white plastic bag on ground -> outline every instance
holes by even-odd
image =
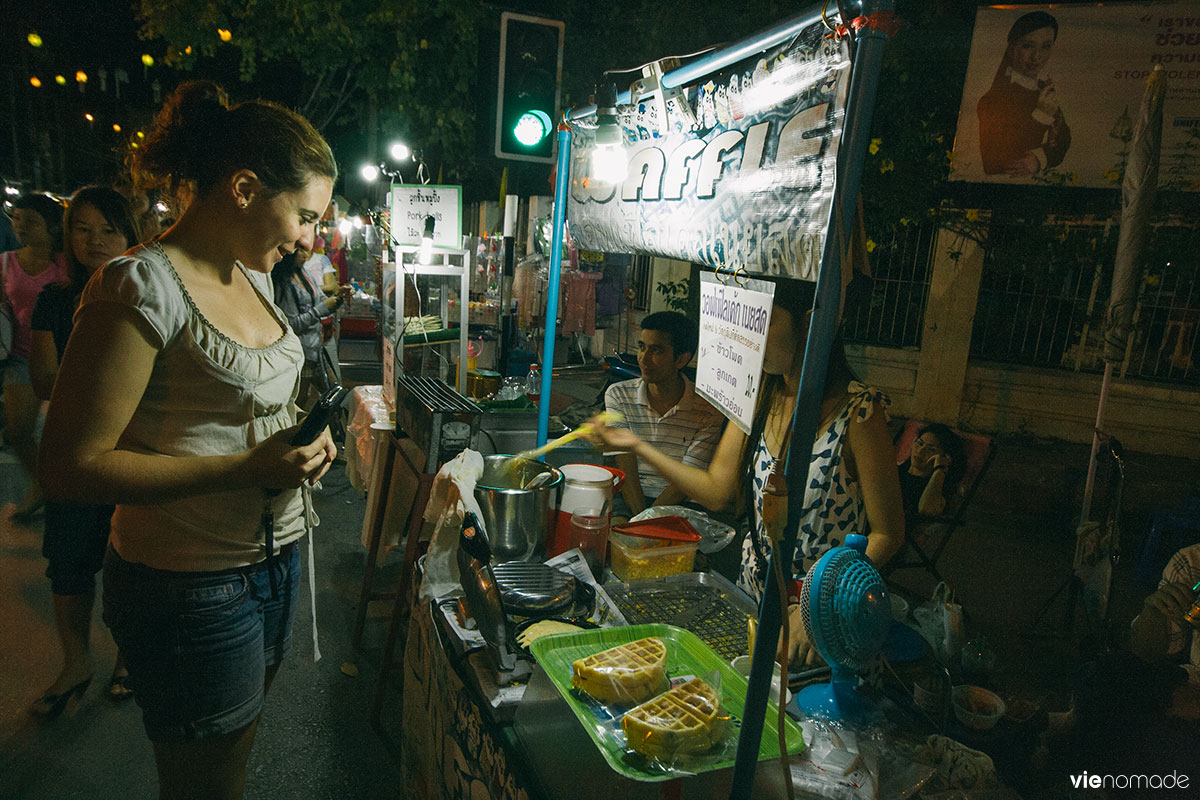
[[[476,451],[467,449],[444,465],[435,477],[424,515],[425,521],[436,523],[424,564],[424,574],[421,590],[421,600],[440,599],[460,592],[461,584],[456,555],[463,519],[467,511],[474,513],[482,531],[484,525],[481,511],[474,494],[475,485],[483,473],[484,463],[482,455]]]

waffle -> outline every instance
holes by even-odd
[[[650,637],[614,647],[573,662],[572,669],[572,686],[585,692],[603,703],[635,704],[653,696],[666,687],[666,647],[661,639]]]
[[[649,757],[666,761],[679,754],[701,753],[711,748],[723,735],[725,720],[720,717],[720,705],[716,691],[701,679],[695,678],[688,682],[675,687],[627,712],[622,719],[622,726],[630,749]]]

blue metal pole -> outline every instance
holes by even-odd
[[[553,229],[546,305],[540,392],[538,407],[537,447],[544,445],[548,437],[548,424],[557,317],[560,289],[560,279],[568,189],[569,185],[571,129],[565,122],[558,125],[558,152],[553,213]]]
[[[863,174],[886,34],[870,27],[859,31],[847,102],[846,120],[839,152],[837,191],[826,230],[814,305],[792,425],[791,445],[786,468],[789,502],[783,542],[780,548],[785,575],[790,575],[814,439],[818,428],[831,347],[837,331],[841,286],[843,229],[848,236]],[[780,594],[774,580],[767,580],[759,611],[758,634],[754,650],[730,794],[733,800],[751,797],[773,665],[781,623]],[[892,0],[866,0],[864,15],[893,10]],[[768,564],[768,575],[774,575],[774,561]]]
[[[662,76],[662,86],[668,89],[686,85],[711,73],[789,40],[805,29],[821,20],[823,12],[827,12],[828,3],[823,2],[782,21],[727,47],[709,54]],[[580,106],[568,112],[567,118],[571,120],[584,118],[595,113],[596,105]],[[617,105],[626,105],[637,100],[628,90],[618,94]],[[856,1],[848,4],[852,11],[858,9],[863,3]],[[832,13],[836,18],[836,7]]]

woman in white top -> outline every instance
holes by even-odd
[[[39,471],[48,495],[68,501],[116,505],[104,579],[104,615],[124,655],[148,736],[153,743],[162,797],[241,798],[247,761],[266,690],[289,644],[300,565],[294,544],[306,529],[300,487],[321,477],[337,452],[326,431],[311,446],[293,447],[295,396],[303,357],[300,344],[271,300],[269,273],[275,263],[298,246],[311,247],[315,223],[329,201],[337,170],[329,146],[304,118],[277,105],[257,100],[230,107],[221,88],[207,81],[182,84],[167,102],[134,158],[135,176],[176,191],[184,187],[194,200],[177,223],[156,240],[106,264],[87,285],[57,378],[41,447]]]
[[[756,599],[761,598],[771,546],[770,526],[777,536],[783,521],[763,511],[767,483],[778,461],[781,479],[803,362],[814,284],[796,280],[777,280],[769,331],[764,351],[763,379],[750,437],[733,425],[727,425],[707,470],[673,460],[626,429],[598,425],[597,437],[608,446],[627,450],[649,463],[684,493],[716,511],[728,505],[740,490],[746,490],[753,507],[752,528],[743,544],[739,586]],[[849,533],[868,533],[867,553],[878,566],[887,562],[903,542],[904,520],[893,448],[886,427],[886,397],[854,380],[838,340],[831,353],[820,412],[821,419],[805,484],[804,508],[789,579],[802,578],[812,563],[828,550],[843,543]],[[791,639],[789,651],[808,661],[811,651],[804,637],[797,602],[789,610]]]

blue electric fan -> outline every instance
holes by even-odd
[[[824,554],[811,569],[803,585],[800,601],[802,618],[807,635],[831,669],[832,681],[806,687],[798,693],[796,702],[799,709],[809,716],[839,721],[865,720],[874,714],[873,705],[859,695],[857,673],[867,667],[885,643],[891,624],[890,600],[885,582],[865,553],[867,537],[852,533],[846,539],[845,546],[837,547]]]

